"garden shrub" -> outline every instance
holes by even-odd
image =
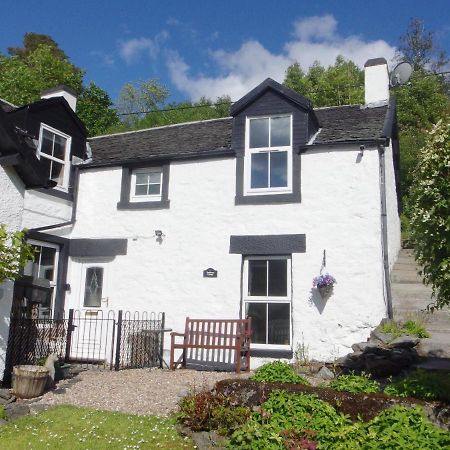
[[[405,397],[413,397],[426,400],[438,400],[450,403],[450,372],[433,372],[421,370],[420,369],[396,381],[387,386],[384,390],[384,394]]]
[[[254,414],[251,419],[232,434],[229,443],[229,448],[243,450],[258,449],[307,449],[348,450],[359,449],[363,450],[426,449],[436,449],[450,448],[450,433],[435,426],[427,420],[421,408],[408,408],[399,406],[384,411],[367,423],[359,421],[352,424],[348,417],[339,413],[330,405],[312,395],[292,394],[281,391],[273,391],[259,412]]]
[[[331,381],[328,385],[323,387],[328,387],[333,389],[337,391],[355,393],[376,393],[380,391],[380,386],[378,382],[371,379],[370,375],[363,373],[359,375],[353,373],[348,375],[341,375],[335,379]]]
[[[395,322],[388,322],[384,323],[381,327],[381,331],[385,333],[390,333],[395,337],[399,337],[404,335],[408,335],[413,336],[420,338],[429,338],[430,336],[424,325],[417,321],[413,320],[409,320],[402,324]]]
[[[309,385],[309,383],[305,378],[301,376],[296,374],[293,368],[288,364],[284,362],[280,361],[276,361],[269,363],[265,364],[257,369],[256,370],[253,376],[250,377],[251,380],[263,382],[272,382],[289,383],[302,384]]]
[[[216,428],[220,434],[230,434],[240,425],[246,422],[250,416],[250,409],[246,406],[232,406],[230,398],[220,394],[216,394],[206,391],[195,394],[191,394],[182,399],[180,403],[180,411],[177,416],[177,420],[185,425],[194,431],[209,431]]]

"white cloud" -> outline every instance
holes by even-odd
[[[367,59],[378,57],[384,57],[389,61],[394,57],[395,48],[383,40],[369,41],[360,36],[355,35],[345,36],[339,34],[337,20],[331,15],[305,17],[294,22],[292,38],[284,44],[283,50],[278,53],[273,53],[268,50],[259,42],[255,40],[246,41],[235,51],[217,50],[210,52],[210,57],[218,72],[219,76],[206,76],[200,73],[192,74],[189,66],[177,52],[170,52],[167,61],[169,73],[172,81],[177,88],[192,99],[197,99],[203,95],[214,99],[221,95],[228,94],[235,101],[266,78],[270,77],[280,82],[284,79],[285,72],[288,66],[297,60],[305,71],[317,60],[324,66],[332,65],[338,55],[342,55],[346,58],[352,60],[361,67]]]
[[[127,64],[131,64],[139,59],[142,53],[147,54],[152,59],[156,59],[160,53],[161,45],[168,39],[169,35],[167,31],[163,30],[153,38],[139,37],[141,38],[133,38],[119,43],[119,53],[122,59],[124,59]]]
[[[101,51],[94,50],[89,52],[89,55],[97,59],[100,64],[106,66],[113,66],[115,63],[115,59],[108,53]]]

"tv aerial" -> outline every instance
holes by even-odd
[[[395,66],[390,75],[390,83],[391,87],[397,87],[402,85],[406,83],[409,79],[412,74],[413,70],[411,64],[407,62],[401,62]]]

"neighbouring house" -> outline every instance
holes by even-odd
[[[367,61],[365,68],[365,105],[313,108],[309,100],[268,78],[231,106],[231,117],[141,130],[92,138],[86,147],[84,128],[61,95],[75,99],[70,92],[50,93],[56,97],[5,113],[18,132],[26,132],[37,141],[33,151],[45,164],[49,177],[58,184],[54,188],[25,190],[21,227],[30,227],[29,240],[39,248],[45,262],[34,262],[35,273],[51,273],[52,290],[47,302],[35,305],[36,315],[52,315],[73,308],[83,310],[165,310],[167,327],[182,332],[185,318],[226,318],[253,317],[252,355],[255,366],[266,358],[292,358],[298,345],[309,352],[309,357],[329,360],[347,353],[354,342],[364,340],[381,319],[392,313],[389,275],[400,247],[398,187],[399,152],[395,102],[389,95],[388,63],[382,58]],[[320,272],[332,274],[338,281],[330,298],[323,298],[311,282]],[[33,130],[22,117],[32,115]],[[43,115],[60,107],[61,114]],[[9,201],[10,195],[2,193],[2,202]],[[27,309],[22,298],[15,301]],[[53,162],[59,170],[53,175]]]

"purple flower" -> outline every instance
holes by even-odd
[[[332,286],[336,283],[336,279],[331,275],[327,273],[328,274],[325,274],[314,277],[313,282],[313,287],[316,288],[324,287],[328,286]]]

